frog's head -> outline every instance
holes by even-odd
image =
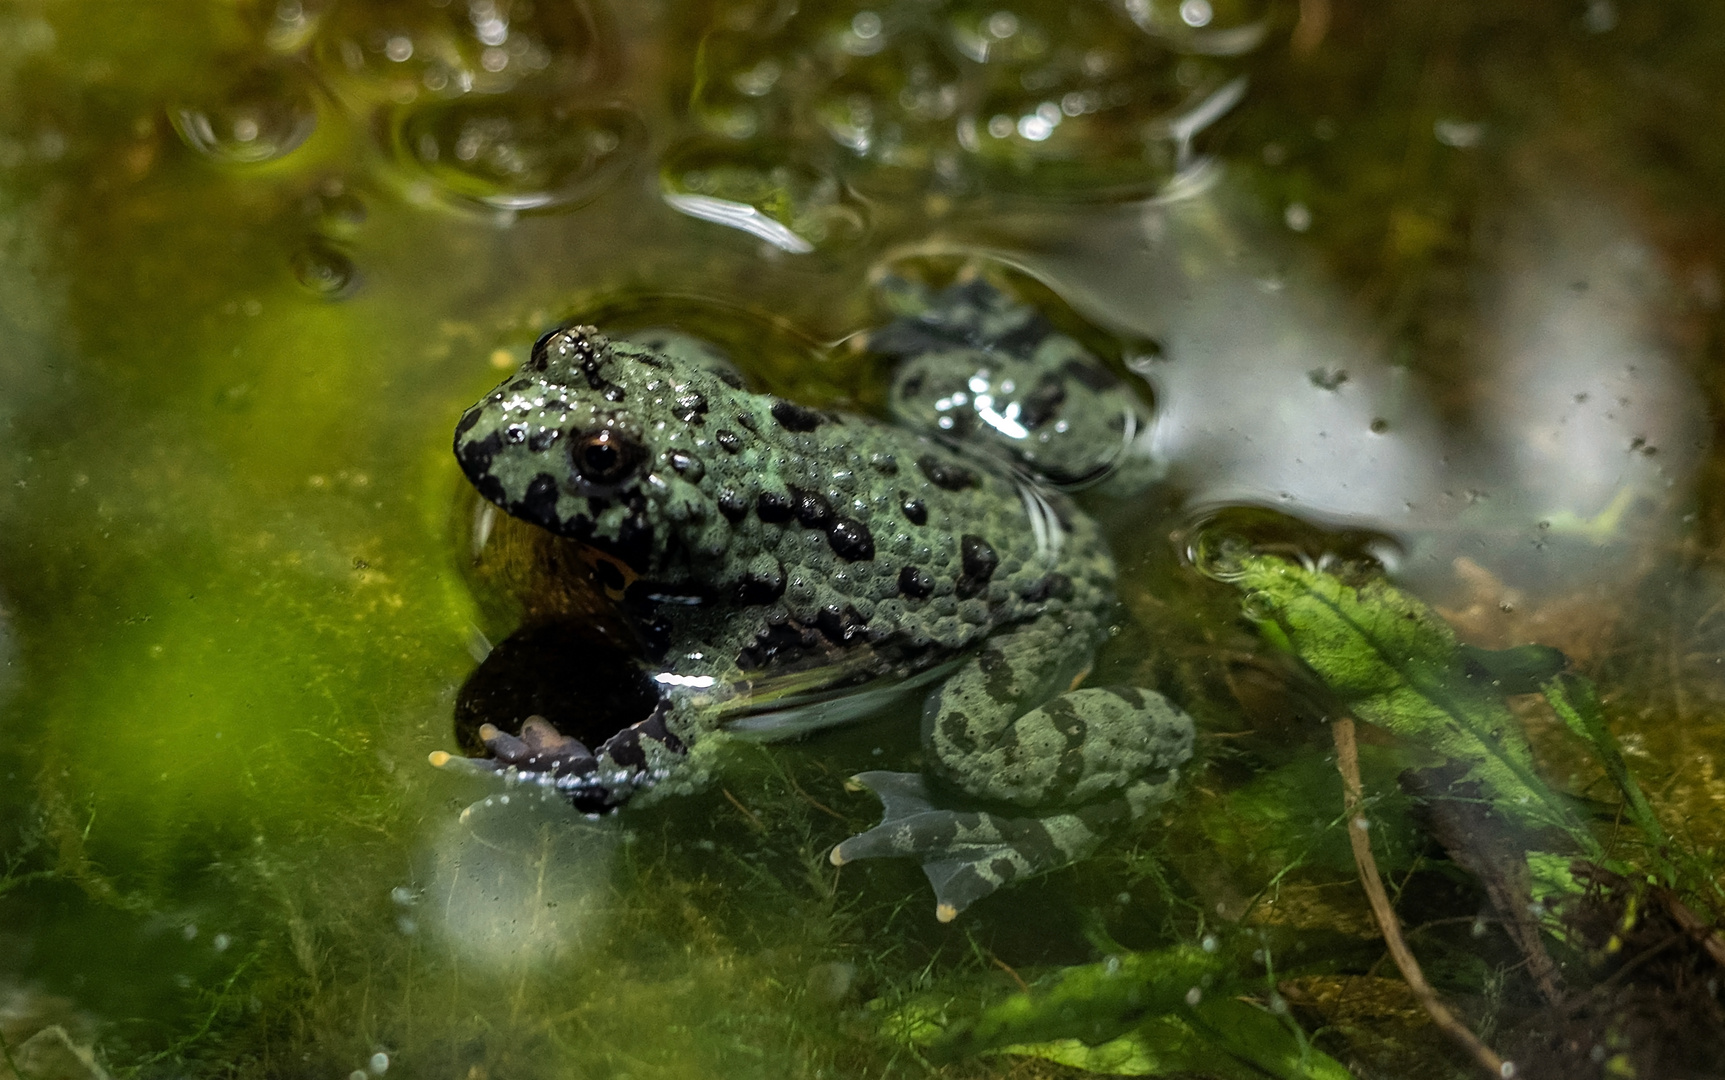
[[[691,428],[701,424],[709,394],[723,389],[717,375],[668,352],[625,341],[612,342],[589,325],[555,329],[540,338],[522,369],[468,410],[457,425],[453,450],[463,470],[480,495],[515,517],[608,552],[644,574],[656,570],[672,530],[698,513],[700,463],[691,452]]]

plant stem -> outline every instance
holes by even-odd
[[[1338,754],[1336,763],[1343,780],[1349,839],[1362,885],[1389,952],[1400,973],[1435,1024],[1471,1054],[1484,1070],[1499,1080],[1516,1075],[1513,1063],[1505,1062],[1450,1011],[1424,977],[1418,962],[1405,942],[1398,919],[1390,903],[1372,853],[1362,806],[1363,792],[1353,718],[1345,717],[1332,721],[1331,728]]]

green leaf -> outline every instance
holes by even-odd
[[[1184,945],[1150,952],[1122,954],[1100,963],[1063,969],[1046,989],[1014,995],[971,1020],[953,1023],[944,1033],[929,1040],[926,1033],[939,1021],[925,1012],[905,1027],[923,1034],[931,1058],[941,1061],[978,1053],[1010,1053],[1041,1057],[1086,1070],[1116,1074],[1154,1076],[1197,1073],[1244,1080],[1268,1075],[1286,1080],[1345,1080],[1351,1075],[1334,1060],[1312,1049],[1296,1026],[1255,1005],[1238,1000],[1240,960],[1233,952]]]
[[[1246,592],[1246,611],[1288,647],[1355,716],[1466,768],[1459,781],[1478,783],[1499,813],[1532,829],[1559,829],[1584,854],[1598,859],[1601,848],[1564,799],[1535,773],[1530,747],[1506,703],[1499,679],[1480,663],[1483,651],[1464,652],[1448,626],[1423,603],[1378,577],[1354,586],[1330,574],[1266,555],[1245,555],[1231,561],[1219,575]],[[1514,654],[1503,670],[1539,670],[1551,657],[1544,654]]]
[[[1104,1044],[1132,1030],[1148,1017],[1167,1014],[1181,1008],[1195,988],[1201,995],[1232,984],[1232,959],[1195,946],[1181,945],[1159,950],[1115,956],[1101,963],[1064,968],[1048,989],[1032,994],[1018,994],[988,1009],[973,1021],[956,1023],[931,1045],[931,1055],[948,1059],[1011,1045],[1075,1039],[1089,1045]]]

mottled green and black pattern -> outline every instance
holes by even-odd
[[[1013,463],[905,427],[820,411],[748,390],[714,355],[664,340],[611,341],[591,327],[572,327],[543,337],[521,371],[466,412],[457,429],[456,456],[478,492],[510,514],[587,545],[599,580],[619,598],[635,624],[663,698],[655,714],[591,750],[539,723],[515,735],[485,732],[492,767],[557,787],[588,808],[687,790],[702,780],[702,745],[717,731],[783,736],[863,715],[894,693],[933,683],[923,717],[928,777],[915,789],[933,800],[906,819],[889,804],[883,825],[836,848],[834,862],[883,854],[918,856],[934,882],[943,918],[1008,880],[1064,865],[1088,852],[1109,822],[1138,814],[1166,792],[1174,768],[1190,754],[1191,722],[1156,694],[1132,689],[1069,689],[1090,663],[1112,603],[1113,563],[1094,523]],[[858,778],[884,796],[898,782],[878,773]]]

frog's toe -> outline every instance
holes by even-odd
[[[524,721],[520,737],[513,736],[489,724],[482,725],[479,734],[482,742],[495,759],[505,766],[513,766],[525,772],[547,773],[554,776],[590,769],[595,759],[594,753],[578,740],[561,734],[544,717],[534,716]]]
[[[1064,866],[1087,855],[1100,841],[1100,830],[1078,813],[1064,813],[1043,817],[1009,817],[988,812],[950,810],[933,805],[924,778],[916,774],[870,772],[854,779],[880,796],[884,810],[881,824],[836,846],[829,857],[835,866],[863,858],[917,857],[936,894],[938,920],[950,921],[968,906],[1006,884]]]
[[[554,779],[582,775],[593,771],[598,766],[594,753],[580,741],[561,734],[543,717],[533,716],[524,721],[520,736],[510,734],[489,723],[480,726],[477,734],[490,756],[485,758],[467,758],[436,750],[430,756],[431,765],[439,768],[492,774],[515,770],[519,773]]]

